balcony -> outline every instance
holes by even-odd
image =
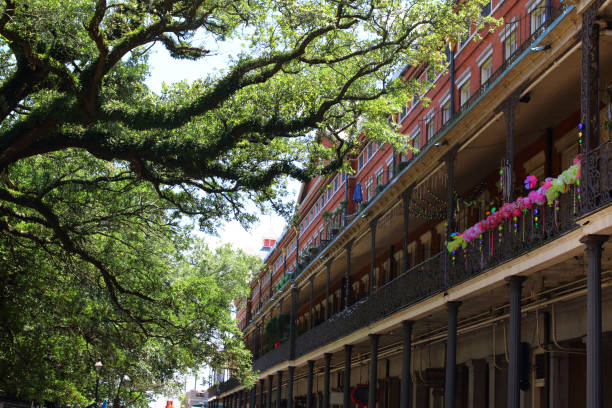
[[[487,232],[481,240],[471,242],[465,249],[450,253],[445,250],[414,266],[379,288],[373,294],[362,299],[297,337],[295,355],[296,359],[332,342],[348,335],[404,308],[408,307],[475,277],[490,269],[553,241],[575,228],[577,220],[588,214],[612,204],[612,142],[607,142],[588,153],[583,161],[584,181],[582,191],[575,189],[561,195],[554,205],[535,206],[533,211],[516,222],[509,220],[502,224],[502,228]],[[263,371],[290,359],[288,341],[254,361],[254,368]]]

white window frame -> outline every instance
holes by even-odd
[[[432,138],[435,133],[435,110],[431,110],[424,118],[425,125],[426,139],[426,143],[432,139]],[[432,125],[431,134],[430,133],[430,124]]]
[[[452,112],[450,112],[450,90],[446,95],[442,97],[439,104],[441,113],[441,117],[442,125],[446,123],[450,120],[452,116]],[[448,113],[448,117],[449,118],[445,119],[444,108],[448,103],[449,106]]]
[[[492,56],[489,56],[486,60],[481,63],[483,64],[479,64],[480,72],[480,85],[482,86],[487,81],[491,78],[493,72],[492,67]]]
[[[456,86],[459,91],[459,106],[463,106],[469,99],[471,95],[470,94],[470,87],[471,71],[471,67],[468,67],[459,77],[456,83]],[[467,91],[467,95],[464,100],[463,88],[466,83],[468,87]]]
[[[504,60],[508,59],[516,50],[518,47],[516,35],[517,25],[516,16],[510,22],[506,24],[499,34],[500,39],[502,44],[503,56]],[[512,52],[506,52],[506,40],[514,34],[515,39],[513,48]]]
[[[379,185],[378,182],[379,177],[382,176],[382,184],[384,184],[384,176],[383,169],[384,171],[383,165],[379,165],[381,166],[376,170],[375,175],[375,179],[377,187]]]
[[[415,148],[420,151],[421,148],[420,143],[420,138],[421,128],[418,124],[410,133],[410,137],[411,143],[413,148]],[[418,143],[416,147],[413,141],[416,139]]]
[[[530,0],[526,5],[527,10],[530,15],[530,34],[532,34],[543,25],[546,21],[546,4],[545,0]]]
[[[393,178],[395,177],[393,165],[393,152],[386,160],[385,162],[387,167],[387,183],[390,183]]]

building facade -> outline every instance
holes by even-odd
[[[210,406],[239,407],[322,407],[529,408],[612,407],[612,245],[607,242],[612,229],[612,150],[609,127],[612,74],[612,5],[611,1],[492,0],[482,13],[504,18],[505,24],[494,32],[482,32],[482,41],[470,41],[475,33],[454,46],[448,56],[449,72],[439,75],[423,67],[409,67],[401,74],[410,79],[434,75],[435,87],[425,95],[432,102],[425,108],[418,97],[395,117],[401,132],[410,136],[418,154],[370,143],[350,161],[354,172],[315,179],[301,187],[299,227],[287,230],[277,241],[260,274],[251,282],[251,296],[239,302],[237,317],[260,377],[256,387],[248,391],[234,378],[211,389]]]

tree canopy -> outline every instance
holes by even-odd
[[[246,203],[282,209],[286,176],[302,180],[340,168],[362,135],[400,145],[407,142],[388,122],[388,117],[432,84],[415,80],[403,81],[396,75],[406,66],[429,66],[439,72],[444,71],[446,44],[464,36],[470,24],[482,27],[491,20],[479,16],[484,0],[458,2],[431,0],[76,0],[3,0],[0,5],[0,369],[0,390],[70,405],[92,400],[93,361],[103,355],[106,360],[102,387],[122,401],[144,401],[143,393],[171,383],[171,372],[198,362],[220,367],[230,361],[237,374],[248,381],[248,360],[228,310],[231,299],[239,296],[255,260],[226,248],[218,254],[194,245],[180,217],[193,217],[204,232],[213,232],[220,222],[235,218],[246,225],[255,220]],[[179,82],[157,94],[146,87],[151,49],[162,46],[175,58],[202,61],[202,78],[192,83]],[[206,62],[216,46],[231,38],[245,45],[220,71],[206,70]],[[324,136],[333,143],[326,149],[320,142]],[[119,372],[131,379],[128,388]]]

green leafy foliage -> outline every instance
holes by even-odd
[[[494,21],[479,16],[484,0],[468,0],[459,4],[434,0],[303,0],[232,0],[5,0],[0,3],[0,367],[0,390],[28,399],[49,400],[61,405],[78,405],[93,401],[96,377],[92,364],[101,357],[100,396],[129,405],[144,406],[154,391],[171,390],[177,383],[174,373],[203,364],[229,368],[247,384],[251,383],[249,360],[228,307],[234,299],[243,296],[247,279],[257,260],[226,247],[213,251],[191,241],[183,216],[196,220],[203,231],[212,233],[223,221],[235,219],[248,226],[255,218],[248,204],[285,211],[286,177],[304,180],[345,167],[345,157],[359,147],[360,135],[401,146],[408,142],[386,120],[432,84],[398,79],[395,74],[407,65],[443,71],[445,45],[463,37],[470,24],[481,28]],[[230,39],[246,44],[219,72],[205,73],[194,83],[179,82],[155,95],[144,83],[150,69],[147,57],[155,45],[165,47],[174,58],[206,61],[216,43]],[[319,143],[324,136],[333,143],[327,148]]]

